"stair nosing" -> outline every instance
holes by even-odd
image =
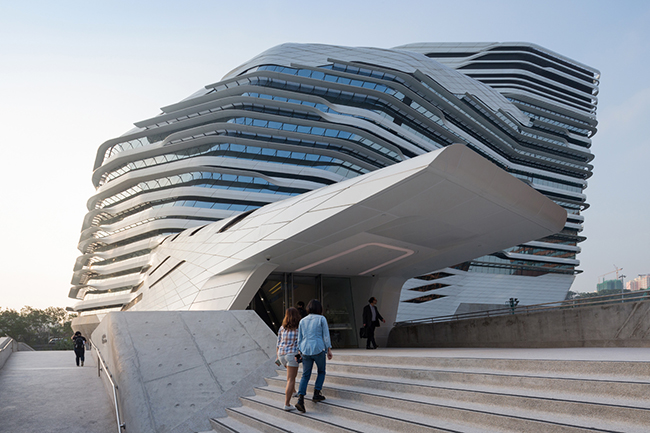
[[[480,414],[506,418],[512,418],[524,421],[543,424],[548,424],[565,427],[581,429],[588,429],[596,432],[609,433],[626,433],[623,431],[600,429],[582,425],[565,423],[541,419],[532,418],[496,412],[492,412],[482,409],[460,407],[444,405],[444,404],[425,402],[419,402],[417,403],[448,409],[465,411],[469,411]],[[326,404],[335,407],[362,412],[370,415],[387,418],[411,424],[417,424],[429,427],[433,426],[399,418],[395,416],[388,416],[360,408],[351,408],[326,400],[317,404]],[[263,397],[253,396],[243,397],[243,398],[261,403],[254,398],[256,397],[267,400]],[[401,413],[409,413],[409,412],[397,409],[393,409],[394,412]],[[409,400],[393,397],[386,397],[404,401],[409,403]],[[450,430],[442,427],[434,426],[434,428],[444,429],[455,432],[457,430]],[[270,390],[270,392],[284,395],[279,392]],[[366,393],[368,396],[373,394]],[[260,388],[268,388],[266,387],[257,387]]]
[[[571,399],[568,396],[564,398],[551,397],[540,394],[542,393],[532,394],[517,393],[513,391],[514,388],[503,387],[498,391],[492,390],[479,387],[453,387],[448,384],[444,386],[427,383],[418,382],[412,379],[392,380],[381,378],[371,377],[372,382],[380,382],[384,384],[396,384],[421,387],[436,390],[456,391],[517,398],[526,398],[557,402],[565,402],[617,407],[627,409],[644,410],[650,410],[650,401],[648,407],[630,405],[613,402],[611,403],[585,399],[585,394],[575,394],[571,395],[581,400]],[[371,379],[366,377],[361,377],[351,374],[342,374],[339,372],[332,373],[328,372],[326,376],[341,378],[341,379],[352,378],[362,380]],[[281,381],[281,378],[269,378],[267,379]],[[533,389],[528,392],[534,392]]]
[[[316,404],[325,404],[334,407],[363,412],[363,413],[379,417],[383,417],[408,424],[416,424],[424,426],[424,427],[433,428],[446,431],[452,433],[463,433],[459,430],[454,430],[444,427],[434,426],[402,419],[364,410],[355,409],[351,409],[341,405],[332,404],[330,400],[329,404],[326,399]],[[241,398],[259,404],[263,404],[268,407],[276,407],[271,404],[264,401],[258,401],[261,400],[269,400],[265,398],[257,396],[249,396]],[[339,427],[339,425],[319,419],[311,417],[309,418],[312,419]],[[308,416],[308,412],[299,416]],[[362,433],[364,432],[358,431],[356,433]],[[278,395],[282,395],[279,392]],[[447,423],[451,424],[453,423],[449,422]],[[344,419],[343,417],[339,417]]]
[[[610,378],[603,379],[592,376],[586,376],[582,377],[576,376],[550,375],[546,376],[537,374],[531,375],[522,374],[518,371],[514,374],[509,374],[502,372],[491,370],[470,370],[452,369],[430,368],[423,366],[416,367],[388,365],[372,365],[361,363],[343,363],[330,361],[327,365],[334,366],[346,366],[370,368],[378,368],[396,370],[400,370],[434,372],[455,373],[472,375],[477,374],[504,377],[548,379],[556,379],[578,381],[591,381],[603,383],[608,382],[626,384],[650,385],[650,381],[617,380]]]

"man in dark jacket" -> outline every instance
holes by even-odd
[[[305,305],[303,301],[298,301],[296,305],[296,307],[298,311],[302,318],[306,317],[308,314],[305,308]]]
[[[375,328],[380,326],[380,319],[384,324],[385,321],[379,312],[376,306],[377,302],[376,298],[372,297],[368,300],[369,304],[364,307],[362,316],[363,324],[366,330],[367,342],[366,349],[375,349],[378,347],[375,341],[374,334]]]
[[[85,349],[86,339],[82,336],[80,331],[77,331],[72,338],[74,346],[74,350],[76,357],[76,365],[80,367],[80,361],[82,367],[84,365],[85,357]]]

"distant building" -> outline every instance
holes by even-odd
[[[605,290],[623,290],[623,285],[622,281],[618,279],[613,279],[615,280],[607,280],[597,284],[597,292],[601,292]]]
[[[631,280],[626,283],[626,289],[631,291],[644,290],[650,288],[650,274],[640,274],[636,279]]]

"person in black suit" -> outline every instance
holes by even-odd
[[[375,328],[380,326],[379,320],[385,324],[385,321],[379,312],[376,306],[377,302],[376,298],[372,297],[368,300],[369,304],[364,307],[362,317],[363,325],[366,330],[367,340],[366,349],[375,349],[378,347],[375,341],[374,334]]]
[[[80,331],[76,331],[74,335],[70,338],[73,340],[74,351],[76,356],[76,365],[84,367],[85,355],[85,351],[86,339],[82,336]]]
[[[301,318],[301,319],[307,316],[308,314],[305,308],[305,305],[303,301],[298,301],[296,305],[296,308],[300,314]]]

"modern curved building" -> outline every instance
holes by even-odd
[[[261,207],[363,175],[459,143],[531,186],[566,210],[569,216],[563,229],[535,240],[488,252],[476,249],[477,255],[441,269],[435,267],[406,283],[402,289],[397,320],[448,314],[465,309],[487,308],[515,296],[524,304],[563,299],[577,271],[582,212],[587,206],[584,193],[592,168],[591,137],[596,131],[596,100],[599,72],[534,44],[417,44],[389,49],[287,44],[272,48],[180,102],[163,108],[159,115],[136,123],[132,130],[99,146],[92,179],[97,191],[89,200],[78,246],[82,254],[76,261],[69,297],[78,299],[75,310],[85,315],[138,307],[143,293],[157,283],[153,274],[169,267],[160,278],[173,277],[174,268],[156,253],[187,229],[196,228],[181,236],[191,236],[207,226],[216,232]],[[279,304],[296,301],[298,292],[316,294],[323,288],[308,289],[319,279],[308,272],[289,272],[288,268],[273,281],[293,290],[294,295],[286,294]],[[252,298],[251,307],[271,315],[275,284],[263,285]],[[191,303],[179,299],[176,304],[149,304],[156,309],[189,309]],[[452,209],[456,204],[449,196],[422,209]]]

